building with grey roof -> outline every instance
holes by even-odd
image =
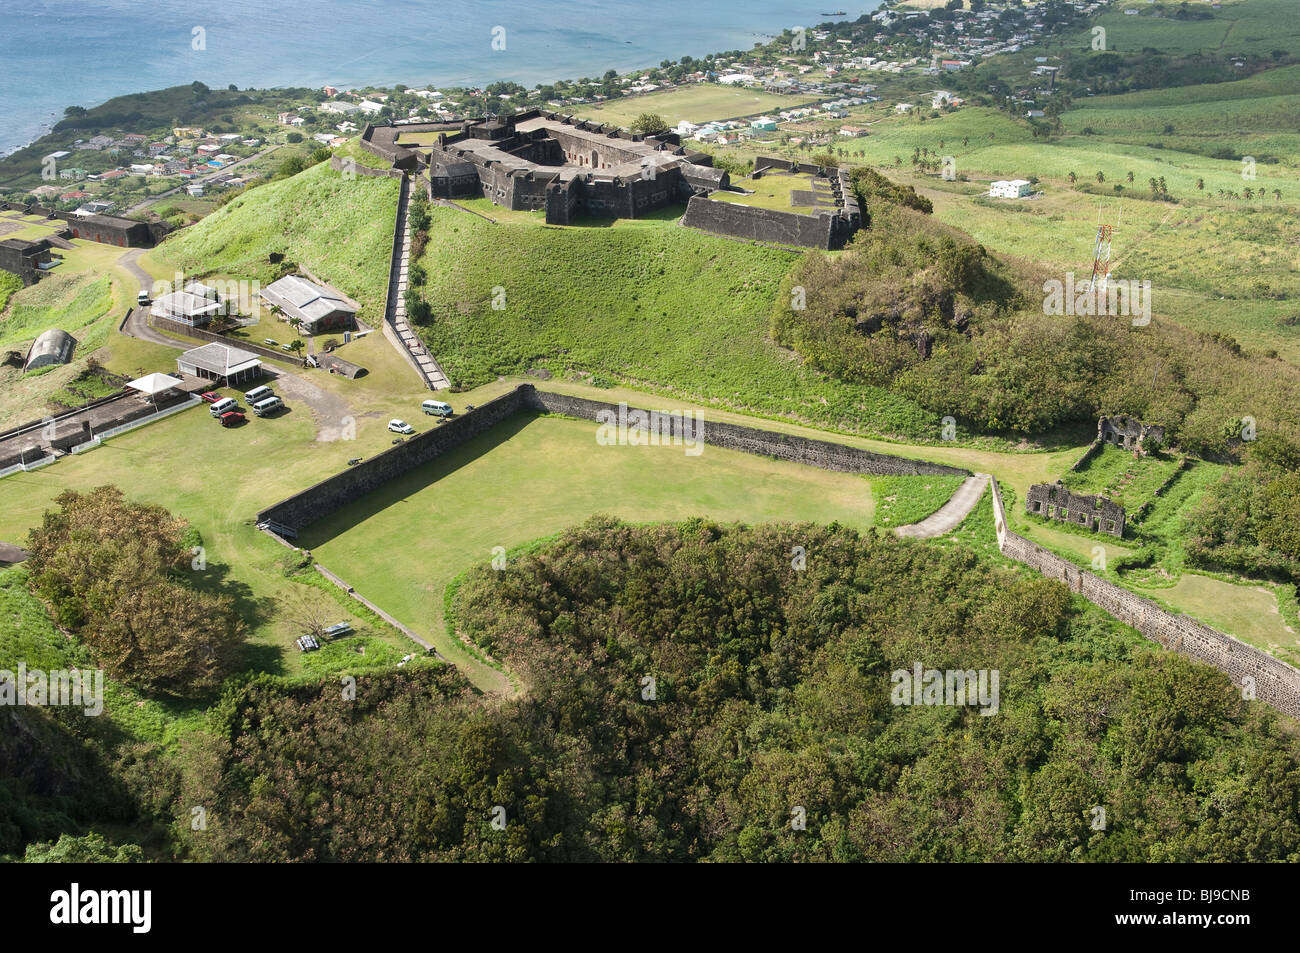
[[[216,381],[221,385],[230,385],[254,379],[261,374],[261,362],[254,353],[225,344],[213,342],[184,352],[176,359],[179,373]]]
[[[261,290],[260,294],[264,301],[278,308],[301,326],[306,333],[315,334],[323,331],[354,327],[358,306],[335,289],[315,283],[297,275],[291,275],[279,279]]]
[[[65,331],[55,328],[46,331],[36,338],[29,351],[23,368],[24,372],[48,365],[61,365],[70,363],[78,341]]]

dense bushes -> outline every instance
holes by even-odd
[[[191,568],[195,542],[186,524],[160,507],[127,502],[118,488],[105,485],[85,494],[67,490],[55,500],[61,510],[45,512],[42,525],[29,534],[30,570],[32,589],[50,605],[58,623],[77,632],[111,676],[146,690],[188,696],[212,690],[237,667],[241,655],[243,626],[230,599],[193,588],[180,572]]]
[[[218,708],[215,733],[187,752],[181,805],[210,804],[215,822],[201,835],[179,830],[192,855],[203,859],[888,860],[1294,860],[1300,857],[1300,750],[1265,711],[1245,703],[1222,674],[1153,648],[1093,610],[1077,611],[1064,587],[1032,575],[991,568],[971,554],[809,525],[727,529],[698,519],[676,526],[632,527],[596,518],[547,547],[515,558],[505,570],[473,569],[457,593],[456,619],[521,678],[522,696],[502,703],[478,699],[451,670],[434,668],[359,680],[355,701],[341,700],[338,685],[294,689],[264,677],[231,692]],[[924,667],[999,670],[1000,697],[996,716],[963,706],[891,705],[891,671]],[[806,569],[791,568],[795,545],[806,548]],[[1106,830],[1093,830],[1094,806],[1106,808]],[[791,824],[806,811],[806,830]]]

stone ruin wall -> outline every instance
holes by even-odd
[[[1170,612],[1151,601],[1097,576],[1031,541],[1008,530],[1000,492],[995,479],[992,485],[999,552],[1008,558],[1025,564],[1049,578],[1055,579],[1163,647],[1214,667],[1227,674],[1240,687],[1247,676],[1254,680],[1256,697],[1287,715],[1300,719],[1300,671],[1258,649],[1185,615]]]

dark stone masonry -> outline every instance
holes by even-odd
[[[1122,537],[1125,526],[1125,510],[1121,505],[1101,495],[1087,496],[1072,493],[1058,480],[1055,484],[1035,484],[1030,486],[1025,501],[1026,513],[1033,515],[1075,524],[1094,531]]]
[[[1156,643],[1225,672],[1235,684],[1251,691],[1254,697],[1290,716],[1300,718],[1300,671],[1266,653],[1185,615],[1169,612],[1153,602],[1105,580],[1007,529],[1000,493],[995,480],[993,486],[996,528],[999,550],[1007,558],[1026,564],[1045,576],[1060,581],[1122,622],[1131,626]]]
[[[1125,415],[1099,418],[1097,441],[1102,443],[1145,453],[1144,443],[1148,439],[1163,446],[1165,438],[1165,427],[1145,424],[1135,418]]]
[[[756,163],[756,175],[768,170],[801,172],[826,179],[828,207],[805,214],[710,201],[708,194],[731,188],[728,173],[713,166],[709,154],[685,150],[676,134],[633,135],[615,128],[533,108],[510,116],[452,124],[440,123],[367,126],[361,137],[362,147],[392,163],[393,170],[420,176],[430,197],[446,199],[485,197],[502,208],[544,212],[547,224],[568,225],[581,216],[635,218],[677,203],[688,202],[683,224],[738,238],[827,249],[840,248],[861,225],[861,210],[846,173],[762,156]],[[429,145],[399,144],[403,135],[428,141]]]

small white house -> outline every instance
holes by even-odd
[[[1032,194],[1032,184],[1026,180],[1017,179],[991,182],[989,197],[1020,198]]]

